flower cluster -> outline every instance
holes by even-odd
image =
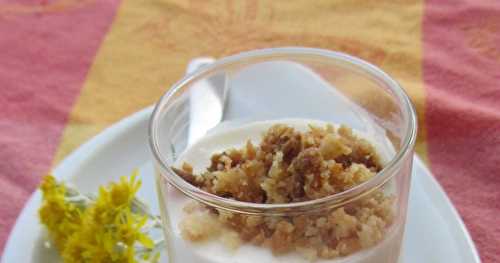
[[[134,172],[129,180],[123,176],[119,182],[113,183],[106,187],[100,187],[97,197],[89,196],[81,194],[76,190],[56,181],[52,175],[45,176],[40,187],[43,194],[43,200],[39,212],[40,220],[47,228],[51,239],[54,243],[65,263],[83,262],[108,263],[124,263],[157,262],[159,258],[159,250],[162,244],[161,240],[154,242],[147,234],[154,229],[159,229],[161,225],[157,217],[151,215],[146,205],[136,199],[135,195],[142,184],[136,177],[138,173]]]

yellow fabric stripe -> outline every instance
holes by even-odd
[[[422,0],[408,1],[377,0],[337,1],[277,1],[168,1],[159,0],[147,1],[124,0],[112,26],[95,59],[81,93],[73,109],[55,158],[55,164],[86,140],[114,122],[156,101],[169,86],[183,75],[187,62],[195,56],[210,56],[219,57],[250,49],[278,46],[310,46],[342,51],[361,57],[380,66],[400,82],[410,94],[418,109],[420,121],[420,131],[417,151],[425,157],[424,94],[422,75],[422,51],[421,24],[423,8]]]

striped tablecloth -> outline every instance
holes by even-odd
[[[274,1],[263,1],[83,0],[0,0],[0,248],[4,245],[18,214],[43,175],[80,144],[116,121],[156,101],[169,85],[182,76],[187,62],[195,56],[223,56],[251,49],[280,46],[309,46],[341,51],[358,56],[380,66],[402,84],[417,106],[420,124],[417,152],[426,161],[457,207],[479,249],[483,261],[487,263],[497,262],[500,251],[500,1],[452,0],[396,0],[294,1],[289,3]]]

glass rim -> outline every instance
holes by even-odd
[[[189,197],[214,207],[235,212],[258,215],[263,214],[285,214],[296,212],[300,213],[327,206],[338,206],[349,202],[379,187],[393,177],[399,165],[412,150],[415,144],[417,133],[417,122],[416,111],[407,94],[399,84],[380,68],[359,58],[344,53],[316,48],[296,47],[273,48],[253,50],[222,58],[187,75],[177,82],[163,95],[155,106],[149,122],[149,142],[155,161],[165,173],[160,173],[171,185]],[[180,89],[188,84],[225,67],[233,65],[243,64],[249,60],[281,57],[288,58],[296,56],[314,56],[329,60],[343,62],[379,79],[390,89],[402,106],[403,116],[407,125],[401,148],[391,160],[374,176],[368,180],[347,190],[317,199],[299,202],[272,204],[264,204],[238,201],[218,196],[204,191],[190,184],[174,172],[171,167],[167,164],[166,159],[161,153],[158,141],[159,136],[158,129],[162,109]]]

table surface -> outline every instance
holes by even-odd
[[[199,56],[220,57],[251,49],[281,46],[304,46],[331,49],[355,55],[378,65],[396,79],[405,88],[415,104],[419,115],[419,135],[416,152],[425,160],[456,206],[470,231],[484,262],[494,262],[500,250],[500,225],[497,218],[500,213],[500,179],[498,172],[500,157],[500,36],[500,2],[464,0],[358,1],[295,1],[286,5],[273,1],[184,1],[162,0],[141,1],[125,0],[80,1],[76,0],[0,1],[0,92],[0,245],[2,249],[21,208],[44,174],[82,143],[120,119],[156,101],[169,86],[182,76],[189,59]]]

